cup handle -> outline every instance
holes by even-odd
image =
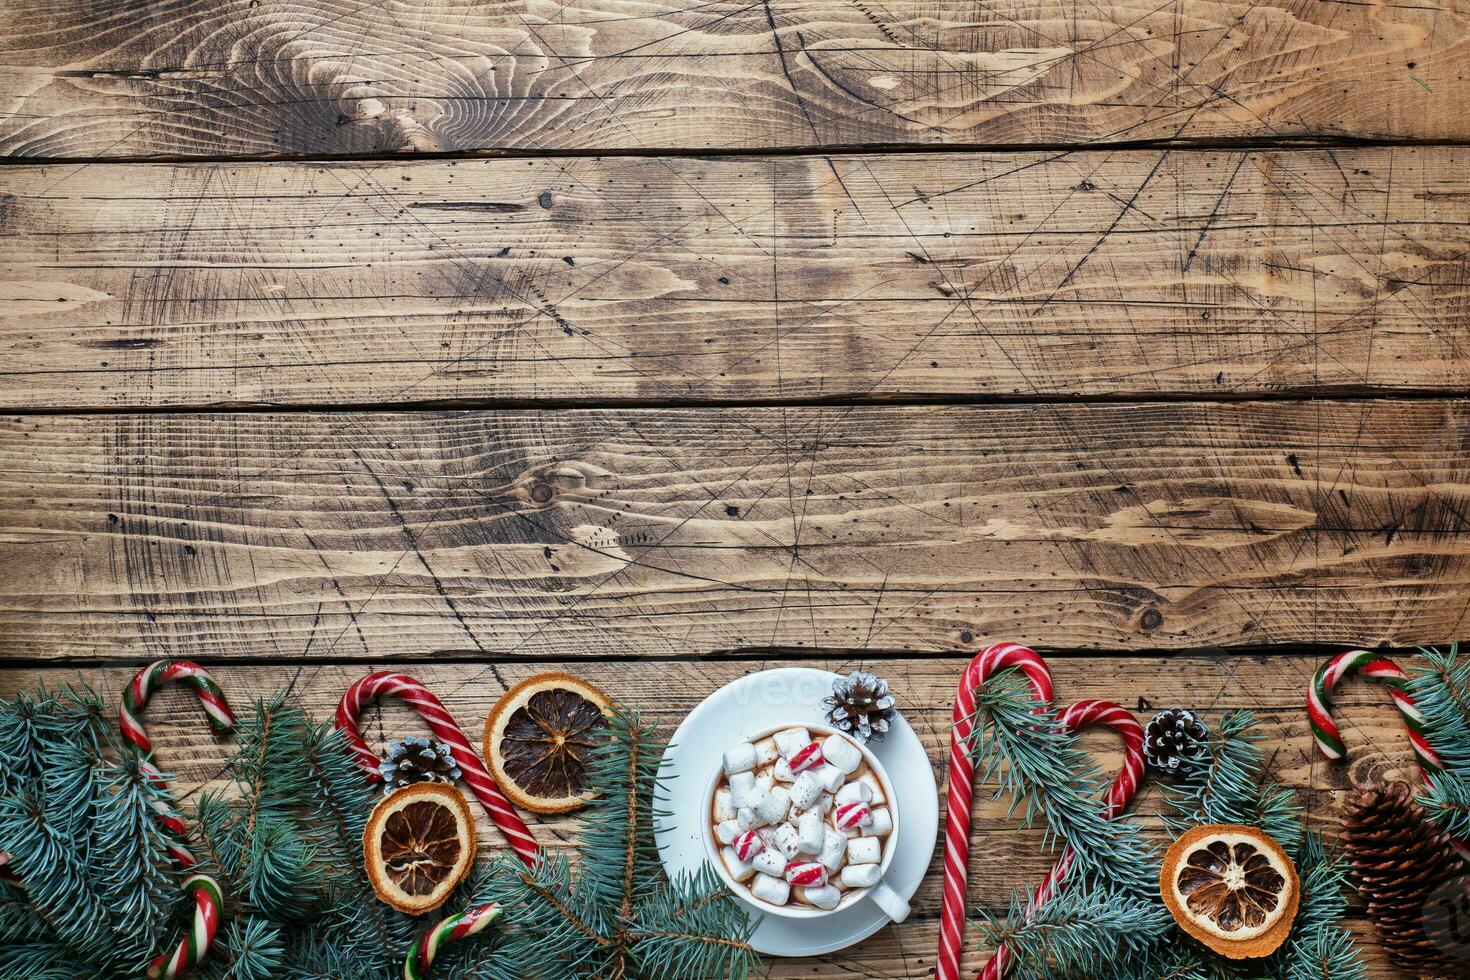
[[[911,909],[909,903],[883,881],[880,881],[869,890],[869,896],[879,907],[883,913],[895,923],[901,923],[910,915]]]

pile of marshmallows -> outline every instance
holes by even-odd
[[[729,785],[716,790],[713,806],[715,829],[725,867],[736,881],[747,882],[754,897],[778,907],[788,903],[794,886],[800,890],[796,898],[823,911],[835,908],[849,889],[869,888],[879,882],[884,839],[894,828],[879,779],[869,770],[850,780],[864,762],[860,749],[843,735],[833,734],[820,743],[813,741],[807,729],[796,727],[754,743],[747,741],[729,747],[722,756]]]

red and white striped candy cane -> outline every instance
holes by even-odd
[[[177,681],[193,687],[204,708],[207,722],[217,736],[233,730],[236,720],[217,682],[201,667],[189,661],[160,660],[139,671],[125,690],[119,710],[119,723],[123,735],[138,751],[140,773],[162,792],[152,800],[155,820],[166,833],[168,853],[183,870],[193,868],[198,862],[187,846],[187,833],[180,814],[171,800],[171,790],[154,761],[154,748],[142,724],[142,713],[153,692],[165,683]],[[223,902],[219,885],[207,875],[194,874],[183,883],[186,891],[194,897],[195,910],[191,926],[172,953],[157,957],[146,969],[151,980],[175,980],[189,972],[206,956],[217,934]]]
[[[999,671],[1014,667],[1026,674],[1038,702],[1050,704],[1053,694],[1051,676],[1043,659],[1029,648],[1013,643],[998,643],[981,652],[966,667],[953,706],[940,942],[935,975],[936,980],[958,980],[960,955],[963,942],[973,786],[973,763],[969,750],[976,704],[976,692]]]
[[[1346,678],[1355,674],[1384,684],[1400,714],[1419,763],[1423,780],[1432,786],[1444,768],[1442,760],[1427,738],[1424,720],[1409,689],[1409,675],[1393,661],[1373,652],[1359,649],[1338,654],[1321,665],[1314,676],[1308,695],[1307,710],[1315,741],[1321,753],[1330,760],[1345,760],[1347,751],[1339,729],[1331,715],[1331,697],[1337,685]],[[1463,860],[1470,864],[1470,841],[1453,841],[1454,845]]]
[[[1114,703],[1095,700],[1081,700],[1068,707],[1059,717],[1059,724],[1065,731],[1074,732],[1093,724],[1105,725],[1118,732],[1124,742],[1124,763],[1105,796],[1103,813],[1106,819],[1112,819],[1121,813],[1136,793],[1144,774],[1145,760],[1143,751],[1144,729],[1131,714]],[[1053,898],[1075,860],[1075,853],[1070,847],[1065,849],[1033,897],[1027,911],[1028,918]],[[1007,947],[1001,946],[980,974],[982,980],[999,980],[1004,976],[1013,956]]]
[[[358,720],[363,709],[379,697],[394,696],[405,701],[424,718],[435,737],[448,745],[465,781],[519,857],[533,869],[545,854],[511,803],[498,788],[478,756],[470,747],[461,729],[439,700],[417,680],[404,674],[379,671],[354,683],[344,695],[337,710],[336,727],[343,733],[369,781],[380,782],[379,759],[358,732]]]

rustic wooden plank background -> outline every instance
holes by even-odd
[[[753,3],[192,0],[0,3],[0,491],[0,692],[78,677],[111,692],[148,658],[187,655],[215,664],[237,698],[291,684],[319,717],[369,664],[397,663],[426,679],[472,727],[509,683],[549,664],[575,670],[670,726],[708,692],[746,672],[793,661],[888,674],[942,775],[947,705],[968,653],[1001,636],[1031,642],[1053,658],[1062,695],[1113,698],[1140,713],[1179,703],[1259,711],[1280,780],[1305,794],[1313,823],[1330,833],[1350,781],[1406,771],[1411,761],[1379,691],[1355,685],[1344,702],[1357,755],[1346,768],[1313,759],[1300,704],[1318,659],[1345,644],[1405,648],[1459,637],[1470,609],[1470,231],[1470,11],[1463,4],[1213,0],[1000,3],[769,0]],[[773,964],[777,979],[918,978],[933,972],[938,865],[917,895],[915,918],[839,955]],[[1041,840],[983,805],[971,902],[993,909],[1044,872]],[[208,784],[222,756],[173,693],[154,724],[186,783]],[[1374,978],[1395,979],[1363,921],[1354,919]],[[547,840],[575,841],[575,819],[544,824]]]
[[[377,163],[15,167],[0,171],[0,225],[7,235],[0,295],[0,382],[6,407],[122,408],[233,403],[338,404],[469,399],[607,401],[1129,396],[1243,397],[1264,393],[1459,392],[1467,386],[1465,241],[1470,222],[1470,149],[1400,147],[1289,152],[1076,152],[790,157],[462,160]]]
[[[1319,3],[1306,0],[1133,0],[1080,4],[1048,0],[979,5],[963,0],[732,0],[686,5],[657,0],[413,0],[262,3],[251,0],[133,0],[100,8],[88,0],[3,0],[0,150],[27,157],[238,156],[506,149],[537,151],[804,148],[866,144],[1051,144],[1159,139],[1270,139],[1333,136],[1406,139],[1465,139],[1467,9],[1453,2]]]

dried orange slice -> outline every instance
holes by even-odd
[[[1256,828],[1237,825],[1208,825],[1192,829],[1178,839],[1166,853],[1161,874],[1161,892],[1166,906],[1184,931],[1223,956],[1234,959],[1263,957],[1275,951],[1288,937],[1298,908],[1300,887],[1297,872],[1285,851],[1268,835]]]
[[[586,769],[591,753],[606,735],[606,716],[612,704],[605,694],[585,681],[564,673],[551,672],[536,675],[510,689],[491,710],[485,725],[484,759],[501,788],[518,806],[539,814],[555,814],[575,809],[586,803]]]
[[[458,789],[446,784],[424,782],[404,787],[381,801],[372,812],[364,832],[364,849],[367,872],[378,898],[400,911],[416,916],[444,904],[472,867],[477,847],[472,813]]]

